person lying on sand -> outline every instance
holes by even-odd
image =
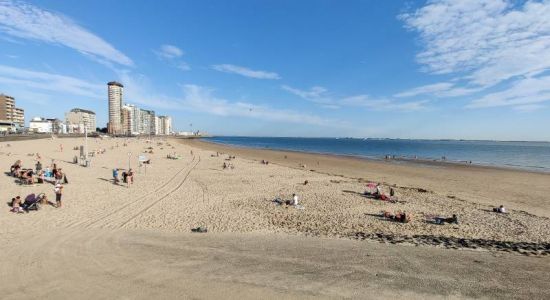
[[[297,195],[295,194],[293,194],[293,196],[292,205],[296,206],[299,205],[299,199]]]
[[[428,219],[428,222],[433,223],[439,225],[444,225],[445,223],[454,224],[458,224],[458,218],[456,214],[453,214],[452,217],[441,217],[439,216]]]
[[[405,213],[407,212],[402,212],[394,214],[391,213],[387,211],[383,211],[381,214],[382,217],[386,219],[394,221],[403,223],[407,223],[410,222],[411,218],[411,216],[407,214]]]
[[[286,205],[299,207],[299,197],[295,194],[293,194],[292,199],[293,200],[283,200],[280,198],[275,198],[272,202],[277,203],[275,204],[281,205],[285,204]]]
[[[507,213],[507,212],[506,208],[502,205],[498,206],[500,207],[494,208],[493,207],[493,211],[499,213]]]

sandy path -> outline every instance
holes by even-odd
[[[488,253],[404,247],[362,242],[259,234],[183,234],[120,230],[61,230],[30,237],[16,249],[10,249],[0,260],[2,278],[10,278],[12,283],[0,285],[0,293],[3,299],[25,299],[32,298],[55,299],[63,298],[98,299],[126,298],[135,299],[168,298],[213,298],[236,299],[279,298],[381,298],[398,296],[419,299],[486,297],[504,299],[511,298],[547,299],[550,295],[547,283],[550,279],[548,261],[507,254],[495,256]]]

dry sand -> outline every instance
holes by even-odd
[[[25,168],[34,166],[34,158],[26,154],[40,152],[44,166],[54,159],[68,176],[62,209],[44,205],[41,210],[23,214],[10,213],[8,205],[0,213],[0,258],[2,281],[0,291],[2,298],[86,298],[91,299],[144,298],[385,298],[399,295],[421,298],[549,298],[550,254],[550,175],[497,169],[459,166],[429,166],[375,162],[328,156],[240,149],[194,142],[173,140],[147,141],[132,139],[123,147],[124,140],[90,140],[90,149],[106,148],[108,152],[94,156],[89,169],[72,164],[72,158],[79,153],[71,148],[83,144],[83,138],[0,142],[0,168],[6,171],[15,160],[21,159]],[[110,179],[113,167],[128,168],[128,152],[132,153],[131,166],[138,171],[136,156],[153,146],[152,164],[138,173],[133,186],[114,185]],[[44,192],[53,200],[52,184],[19,185],[8,175],[0,177],[0,192],[6,201],[17,195]],[[400,203],[389,203],[366,199],[360,195],[368,179],[396,186]],[[406,211],[414,216],[410,224],[389,222],[376,216],[381,210]],[[440,226],[426,223],[423,218],[428,214],[447,215],[459,214],[460,224]],[[293,192],[299,194],[304,210],[275,205],[271,202],[275,197],[290,198]],[[222,170],[227,155],[214,156],[216,150],[238,156],[231,162],[236,169]],[[490,208],[502,203],[509,207],[511,214],[501,215],[490,212]],[[207,226],[207,234],[190,233],[190,228]],[[168,160],[165,155],[176,152],[183,157],[179,160]],[[260,158],[272,161],[269,165],[259,164]]]

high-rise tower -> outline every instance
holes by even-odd
[[[123,130],[121,112],[122,104],[123,88],[123,84],[113,81],[108,83],[108,108],[109,112],[108,133],[113,134],[123,134]]]

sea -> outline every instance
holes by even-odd
[[[382,160],[388,156],[406,160],[409,159],[432,160],[452,162],[501,167],[543,172],[550,172],[550,142],[508,141],[437,140],[387,139],[335,138],[306,138],[284,137],[251,137],[229,136],[216,136],[205,138],[205,140],[216,143],[236,146],[262,149],[285,150],[314,153],[340,155]]]

